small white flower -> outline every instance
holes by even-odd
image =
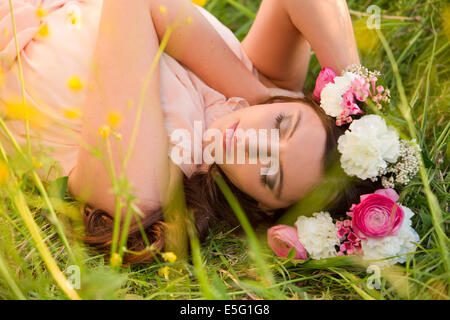
[[[377,115],[368,115],[354,121],[344,135],[339,138],[338,143],[338,149],[341,154],[341,163],[342,167],[347,174],[351,176],[356,176],[362,180],[376,178],[387,167],[388,163],[395,163],[399,157],[400,151],[400,142],[398,134],[395,128],[387,126],[383,118]]]
[[[406,254],[413,253],[416,247],[415,243],[419,242],[420,238],[416,231],[412,228],[411,223],[412,225],[411,219],[414,214],[410,209],[404,206],[401,206],[405,214],[403,223],[396,236],[390,236],[380,239],[369,238],[368,240],[362,240],[363,258],[365,260],[375,260],[386,259],[391,257],[398,256],[394,258],[376,262],[377,265],[382,266],[387,266],[391,264],[402,263],[406,262]]]
[[[302,244],[312,259],[322,259],[336,256],[337,254],[335,246],[339,246],[339,240],[337,236],[337,229],[329,213],[327,212],[321,212],[319,213],[314,213],[312,217],[300,216],[295,224],[297,228],[299,239]]]
[[[342,76],[338,76],[334,78],[334,83],[330,82],[331,83],[326,84],[321,93],[321,106],[324,110],[326,114],[332,117],[337,117],[341,114],[343,110],[342,106],[343,100],[343,95],[351,86],[353,80],[358,77],[356,74],[349,72],[344,72]]]

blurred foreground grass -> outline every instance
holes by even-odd
[[[192,261],[161,262],[114,271],[104,257],[85,247],[76,237],[77,231],[82,230],[77,207],[65,194],[65,180],[61,179],[46,187],[57,214],[63,225],[58,228],[31,175],[11,158],[0,166],[0,182],[12,168],[20,178],[17,188],[22,194],[0,187],[0,299],[61,299],[81,297],[87,299],[197,299],[208,298],[241,299],[275,298],[282,299],[448,299],[449,280],[448,249],[449,214],[448,205],[449,132],[450,78],[450,5],[442,1],[413,0],[409,1],[349,1],[363,66],[381,70],[392,93],[391,121],[408,137],[414,131],[421,145],[424,164],[423,172],[401,194],[402,202],[415,211],[414,226],[421,236],[421,241],[414,256],[403,265],[384,271],[380,291],[367,288],[366,281],[370,275],[351,256],[298,264],[275,257],[266,247],[264,234],[246,229],[247,236],[239,237],[219,229],[212,232],[207,242],[200,245],[195,239],[191,242]],[[249,30],[260,0],[210,0],[205,6],[242,39]],[[31,221],[26,218],[33,218],[51,255],[62,273],[45,265],[37,240],[30,232]],[[367,29],[366,7],[376,4],[381,8],[381,33]],[[75,292],[68,286],[64,291],[55,279],[59,274],[73,280],[73,264],[79,265],[81,278],[80,289]],[[320,67],[313,56],[306,87],[310,92]],[[68,252],[58,232],[63,233],[72,252]],[[409,125],[404,116],[406,111],[411,113]],[[384,44],[380,40],[380,36],[388,41]],[[429,189],[423,182],[429,180]],[[70,228],[67,221],[71,218]]]

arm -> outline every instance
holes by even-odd
[[[105,139],[98,134],[99,128],[107,123],[107,114],[113,110],[121,114],[123,119],[118,131],[123,135],[121,141],[110,136],[113,163],[116,169],[116,175],[120,174],[124,154],[128,148],[132,134],[142,85],[159,47],[158,39],[151,20],[148,0],[105,0],[103,4],[102,14],[94,61],[94,70],[84,112],[82,135],[83,142],[92,147],[97,147],[106,155]],[[143,102],[144,107],[134,149],[126,171],[126,176],[133,189],[142,210],[153,210],[160,206],[161,193],[166,189],[169,174],[168,143],[161,106],[159,88],[159,69],[156,67]],[[110,175],[103,162],[94,157],[89,151],[80,147],[77,165],[69,176],[69,188],[73,195],[84,198],[93,207],[113,214],[115,207],[115,196],[110,191],[112,186]],[[126,108],[129,100],[133,101],[134,108]]]
[[[284,5],[293,23],[306,40],[310,43],[322,67],[329,67],[339,74],[343,69],[352,64],[359,64],[359,59],[358,52],[351,20],[347,4],[345,0],[323,0],[319,1],[295,0],[284,0]]]
[[[244,98],[252,104],[256,104],[270,97],[268,90],[236,56],[226,43],[213,27],[189,0],[153,0],[151,4],[151,11],[156,30],[160,39],[164,36],[168,26],[177,22],[179,23],[169,41],[165,51],[186,66],[210,86],[228,97],[236,96]],[[160,10],[160,6],[167,8],[163,14]],[[188,18],[192,19],[190,23],[185,23]]]
[[[343,69],[352,64],[359,64],[359,58],[351,20],[345,0],[263,0],[255,21],[249,33],[243,42],[243,47],[257,69],[280,87],[293,90],[301,90],[306,77],[312,47],[322,67],[329,67],[339,74]]]

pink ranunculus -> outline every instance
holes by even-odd
[[[386,189],[382,190],[377,190],[375,193],[361,196],[361,200],[360,204],[352,206],[352,229],[360,239],[374,238],[383,238],[387,236],[396,235],[403,222],[404,217],[404,213],[400,205],[395,202],[398,200],[398,194],[392,189]]]
[[[334,83],[334,79],[337,75],[334,71],[326,67],[320,71],[320,72],[316,81],[315,90],[314,88],[313,94],[316,99],[320,100],[321,93],[326,84],[331,83],[329,82]]]
[[[271,228],[267,230],[268,242],[269,247],[273,250],[275,254],[281,257],[286,257],[291,249],[295,247],[296,253],[294,259],[300,259],[304,260],[308,259],[306,250],[300,242],[298,236],[297,229],[293,227],[284,225],[278,225]]]
[[[391,188],[387,188],[389,189],[380,189],[375,191],[374,193],[377,194],[383,195],[391,199],[392,201],[397,202],[399,198],[399,196],[395,190]]]

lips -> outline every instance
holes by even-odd
[[[235,123],[230,127],[225,130],[225,134],[223,136],[223,142],[224,150],[227,150],[227,146],[230,147],[232,146],[233,137],[237,128],[239,124],[239,121]]]

